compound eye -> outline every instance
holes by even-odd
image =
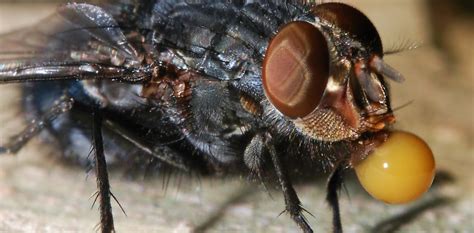
[[[305,22],[293,22],[286,25],[277,33],[268,46],[263,64],[262,80],[265,93],[270,102],[284,115],[293,119],[306,116],[316,108],[325,90],[329,74],[329,53],[327,43],[322,33],[312,24]]]
[[[342,3],[324,3],[315,6],[312,10],[312,13],[316,16],[327,21],[354,36],[358,40],[367,48],[372,52],[382,57],[383,55],[383,48],[381,39],[375,27],[368,18],[368,17],[358,10],[352,7]]]

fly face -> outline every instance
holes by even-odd
[[[382,130],[395,121],[390,106],[387,87],[382,76],[398,81],[402,79],[401,75],[382,61],[383,52],[380,38],[375,28],[365,15],[353,8],[343,4],[332,3],[315,6],[311,11],[316,17],[314,22],[297,21],[284,25],[272,40],[267,50],[263,66],[263,84],[267,98],[280,112],[291,120],[302,133],[316,140],[328,141],[354,140],[366,132],[374,132]]]

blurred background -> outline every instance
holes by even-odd
[[[366,13],[380,32],[385,48],[391,50],[401,49],[405,51],[386,57],[387,62],[406,76],[404,84],[392,84],[393,107],[408,105],[396,111],[398,122],[396,127],[414,132],[426,140],[434,152],[439,172],[431,191],[420,200],[412,204],[395,206],[383,204],[368,196],[351,174],[348,175],[347,189],[349,194],[341,193],[341,212],[345,232],[474,232],[474,58],[474,0],[355,0],[347,2]],[[279,190],[265,191],[262,187],[246,184],[244,177],[231,180],[178,178],[170,180],[166,189],[162,179],[130,181],[119,172],[111,177],[112,190],[126,210],[126,217],[113,202],[116,228],[119,232],[300,232],[295,224],[285,215],[277,216],[285,207]],[[1,156],[0,161],[0,232],[93,232],[99,218],[96,209],[91,210],[93,199],[88,198],[95,192],[95,177],[81,169],[61,165],[54,149],[34,140],[16,156]],[[53,11],[60,1],[0,1],[0,33],[33,24]],[[316,182],[298,186],[297,191],[306,209],[315,216],[307,216],[315,232],[331,232],[331,218],[329,210],[324,201],[324,182]],[[5,143],[8,137],[20,131],[23,123],[18,105],[21,98],[16,85],[0,85],[0,145]]]

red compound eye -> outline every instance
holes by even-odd
[[[342,3],[323,3],[315,6],[312,10],[314,15],[331,23],[351,34],[368,48],[372,52],[380,56],[383,56],[383,49],[381,39],[375,27],[368,18],[368,17],[358,10],[352,7]]]
[[[268,46],[263,64],[263,86],[267,97],[274,106],[283,114],[291,118],[304,117],[313,111],[317,106],[323,94],[328,80],[329,68],[329,55],[327,43],[322,33],[312,24],[305,22],[293,22],[286,25],[277,33]]]

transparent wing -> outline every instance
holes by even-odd
[[[35,26],[0,36],[0,83],[11,82],[22,82],[34,80],[79,79],[99,78],[110,79],[119,79],[125,81],[134,81],[142,79],[147,71],[141,65],[143,58],[137,51],[136,46],[132,45],[122,29],[111,15],[98,6],[86,4],[76,4],[72,3],[59,7],[56,13],[40,22]]]

